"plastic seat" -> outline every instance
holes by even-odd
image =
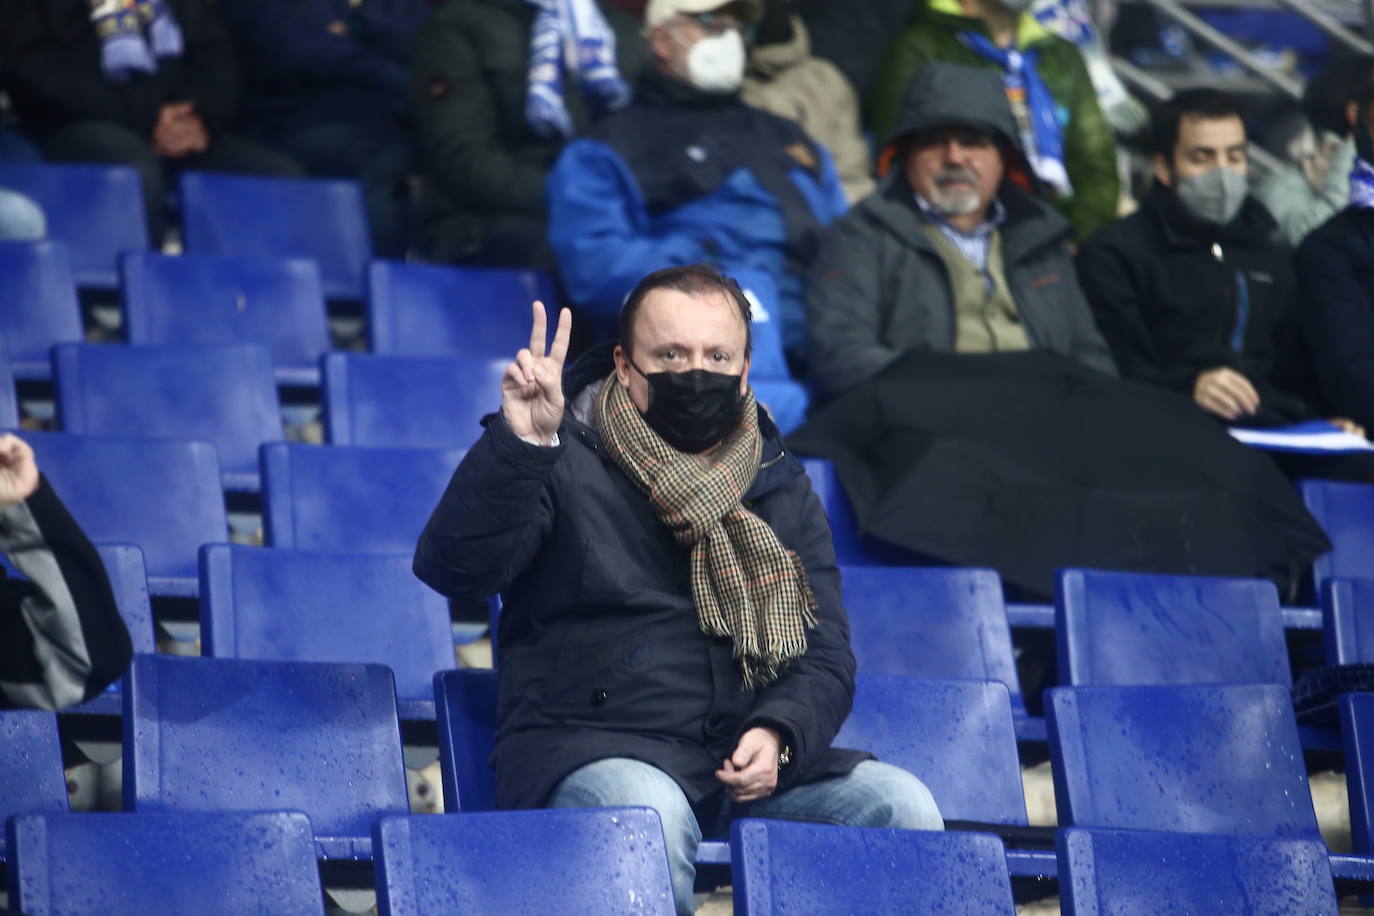
[[[128,343],[177,346],[256,343],[269,348],[278,383],[308,386],[319,385],[318,359],[330,346],[325,307],[318,266],[312,260],[279,258],[200,255],[167,256],[143,252],[125,254],[120,260],[121,292]]]
[[[435,673],[455,667],[447,601],[413,576],[410,556],[332,554],[220,544],[203,546],[200,555],[200,605],[203,654],[214,657],[288,661],[358,662],[386,665],[393,671],[403,719],[434,719],[433,680]]]
[[[367,304],[372,350],[378,354],[414,356],[464,356],[478,358],[509,358],[529,341],[532,301],[541,300],[552,315],[559,306],[552,278],[540,272],[530,270],[409,264],[376,259],[367,267]]]
[[[51,377],[50,347],[57,343],[74,343],[84,340],[83,323],[69,251],[65,243],[53,239],[34,242],[0,242],[0,326],[7,340],[13,375],[20,380],[45,380]]]
[[[181,347],[62,345],[53,349],[59,417],[63,430],[79,434],[193,438],[213,442],[218,452],[225,489],[253,492],[259,488],[257,453],[260,443],[282,439],[282,420],[268,351],[260,345],[237,344],[211,347]]]
[[[124,621],[135,653],[151,653],[156,651],[156,632],[151,610],[145,564],[142,551],[133,544],[104,544],[96,547],[105,568],[120,615]],[[104,693],[72,709],[67,712],[109,715],[119,715],[121,711],[121,682],[117,681],[108,686]]]
[[[798,916],[828,916],[835,913],[861,913],[868,916],[985,916],[1016,913],[1001,840],[988,834],[842,827],[833,825],[745,818],[732,824],[734,912],[739,916],[769,916],[781,913]]]
[[[409,807],[393,681],[390,671],[379,665],[266,661],[136,655],[127,678],[124,714],[124,808],[133,812],[302,810],[310,817],[320,854],[325,858],[362,859],[371,858],[371,827],[377,816],[408,813]]]
[[[1314,584],[1319,593],[1324,582],[1332,578],[1374,578],[1374,565],[1369,558],[1374,557],[1374,485],[1318,480],[1305,480],[1299,484],[1305,504],[1332,542],[1333,550],[1314,561],[1313,570]]]
[[[399,449],[303,446],[277,443],[264,446],[261,452],[266,540],[272,546],[341,553],[383,553],[413,555],[418,538],[464,453],[457,450]]]
[[[0,710],[0,774],[0,823],[13,815],[40,812],[65,812],[70,810],[56,714],[35,710]],[[6,861],[9,849],[4,837],[0,837],[0,864]]]
[[[1294,914],[1337,914],[1338,906],[1326,847],[1318,840],[1284,839],[1071,828],[1059,832],[1058,846],[1061,869],[1061,906],[1065,916],[1106,916],[1119,913],[1206,914],[1210,916],[1290,916]]]
[[[828,517],[838,564],[852,566],[912,565],[919,563],[919,559],[913,554],[900,548],[867,539],[860,534],[856,520],[834,466],[829,460],[817,458],[800,458],[801,462],[811,480],[812,486]]]
[[[18,428],[20,415],[17,391],[8,353],[8,347],[4,337],[0,335],[0,430]]]
[[[324,404],[327,435],[331,444],[415,448],[468,448],[482,435],[481,418],[501,409],[501,380],[511,356],[497,359],[474,358],[423,358],[333,353],[324,359]]]
[[[1322,604],[1325,659],[1328,665],[1341,665],[1359,663],[1374,663],[1374,580],[1346,579],[1327,579],[1322,589]]]
[[[129,166],[0,163],[0,185],[31,197],[42,207],[47,221],[49,237],[64,242],[68,247],[77,284],[82,287],[114,290],[117,286],[117,261],[122,252],[149,248],[148,229],[141,183],[137,171]]]
[[[365,267],[373,253],[361,188],[356,182],[343,180],[267,178],[189,171],[180,176],[183,239],[187,253],[312,259],[318,263],[325,295],[332,299],[363,300]]]
[[[285,916],[318,916],[321,912],[322,889],[307,816],[293,812],[264,812],[248,814],[55,814],[19,816],[9,826],[15,848],[10,905],[32,916],[141,916],[148,913],[270,913]]]
[[[801,427],[805,421],[809,404],[809,395],[804,385],[798,382],[786,379],[769,379],[755,378],[751,370],[750,383],[759,404],[767,408],[772,419],[784,436],[789,435]]]
[[[141,549],[146,564],[148,590],[154,595],[196,596],[197,592],[197,551],[202,543],[225,541],[228,531],[219,467],[214,447],[206,442],[23,432],[24,439],[34,447],[38,464],[89,538],[96,543],[133,543]]]
[[[436,913],[499,913],[505,916],[533,916],[553,911],[570,916],[599,916],[610,913],[671,914],[675,912],[662,829],[658,813],[648,808],[604,808],[496,812],[438,816],[386,817],[374,829],[379,912],[383,916],[425,916]]]

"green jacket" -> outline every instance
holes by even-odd
[[[1116,218],[1120,191],[1115,145],[1110,127],[1100,109],[1092,82],[1078,48],[1047,30],[1029,13],[1024,13],[1018,31],[1017,48],[1035,48],[1040,52],[1039,73],[1068,119],[1064,126],[1065,164],[1075,191],[1073,197],[1056,202],[1059,210],[1070,220],[1080,241]],[[958,0],[927,0],[887,48],[868,105],[869,125],[885,144],[900,107],[904,91],[921,65],[935,60],[997,69],[995,65],[976,54],[958,39],[958,32],[972,30],[991,36],[982,20],[964,15]]]

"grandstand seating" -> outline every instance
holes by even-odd
[[[1374,663],[1374,579],[1338,579],[1327,579],[1322,589],[1323,634],[1325,659],[1328,665],[1341,665],[1359,663]]]
[[[270,913],[276,916],[319,916],[322,911],[322,889],[307,816],[292,812],[261,812],[242,814],[32,814],[14,819],[9,826],[14,846],[11,906],[31,916],[143,916],[148,913]]]
[[[833,463],[825,459],[802,457],[801,462],[828,517],[837,560],[841,565],[858,566],[911,565],[920,561],[914,555],[895,547],[867,539],[860,534],[855,517]]]
[[[156,636],[150,601],[146,570],[142,552],[135,544],[101,544],[97,549],[107,573],[118,609],[129,633],[133,651],[137,653],[151,653],[156,651]],[[120,682],[116,681],[100,695],[68,711],[107,715],[119,715],[121,711]]]
[[[319,358],[330,345],[319,267],[312,260],[222,255],[191,255],[171,256],[140,252],[125,254],[120,261],[121,294],[128,343],[175,346],[255,343],[268,346],[279,384],[319,385]]]
[[[46,711],[0,709],[0,772],[5,776],[0,781],[0,824],[12,815],[39,812],[67,812],[69,805],[56,715]],[[4,837],[0,835],[0,862],[5,862],[9,851]]]
[[[393,671],[403,719],[434,719],[434,674],[455,666],[447,601],[413,576],[410,556],[336,554],[215,544],[202,547],[200,554],[200,597],[202,653],[211,657],[291,661],[322,661],[384,664]]]
[[[382,916],[426,916],[437,913],[496,913],[525,916],[552,912],[581,916],[631,912],[667,916],[675,911],[661,824],[657,812],[648,808],[603,808],[494,812],[437,816],[389,817],[381,819],[374,830],[379,912]]]
[[[498,676],[495,671],[487,669],[457,669],[436,674],[433,684],[436,710],[443,794],[447,811],[488,811],[496,809],[494,777],[490,756],[493,748],[497,706]]]
[[[784,913],[800,916],[827,916],[834,913],[860,913],[871,916],[983,916],[1016,913],[1002,843],[997,837],[979,833],[846,828],[823,824],[744,818],[731,825],[735,916],[767,916]]]
[[[50,349],[53,344],[83,341],[82,317],[68,247],[61,241],[45,240],[34,242],[0,241],[0,326],[7,340],[12,372],[20,380],[45,380],[51,377]]]
[[[188,171],[180,175],[183,239],[187,253],[309,258],[318,262],[325,295],[332,299],[363,300],[365,266],[373,253],[361,189],[356,182],[339,180],[270,178]]]
[[[53,353],[60,424],[65,431],[83,434],[194,438],[212,442],[217,450],[226,489],[253,492],[259,488],[257,453],[260,443],[282,439],[282,419],[267,349],[255,344],[236,344],[223,346],[185,347],[58,345]]]
[[[48,224],[48,236],[67,244],[76,281],[82,288],[113,289],[117,286],[117,261],[122,252],[149,248],[148,230],[141,183],[137,171],[130,166],[0,163],[0,185],[31,197],[42,207]]]
[[[1313,565],[1314,584],[1319,591],[1324,582],[1332,578],[1374,578],[1374,565],[1370,559],[1374,554],[1374,487],[1368,484],[1306,479],[1300,485],[1304,503],[1333,543],[1333,550],[1319,558]]]
[[[0,430],[13,429],[19,427],[20,415],[17,391],[15,385],[15,379],[11,369],[8,347],[4,337],[0,335]]]
[[[1342,735],[1345,745],[1345,762],[1349,801],[1352,844],[1355,854],[1367,856],[1374,855],[1374,693],[1349,693],[1339,699]]]
[[[370,859],[372,826],[377,816],[408,813],[408,799],[392,674],[384,666],[140,655],[135,657],[127,677],[124,701],[124,808],[134,812],[259,810],[284,809],[303,811],[310,817],[321,856],[332,859]]]

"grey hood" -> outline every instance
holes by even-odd
[[[998,135],[1024,159],[1025,155],[1018,128],[1008,102],[1003,81],[996,70],[950,63],[933,62],[923,65],[907,88],[893,129],[884,140],[885,147],[907,134],[949,125],[966,125]]]

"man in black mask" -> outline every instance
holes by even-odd
[[[622,308],[620,345],[591,351],[563,373],[571,321],[564,309],[547,353],[544,307],[536,302],[531,339],[504,374],[502,408],[464,459],[420,538],[414,563],[417,576],[451,598],[483,599],[499,592],[504,600],[498,641],[500,688],[494,761],[498,805],[507,808],[647,805],[661,815],[678,912],[693,913],[694,857],[703,834],[722,836],[733,816],[773,816],[866,826],[940,830],[943,822],[928,789],[914,776],[857,751],[830,747],[852,703],[855,667],[828,524],[803,468],[789,453],[749,387],[749,304],[737,285],[707,266],[695,265],[660,270],[641,280]]]

